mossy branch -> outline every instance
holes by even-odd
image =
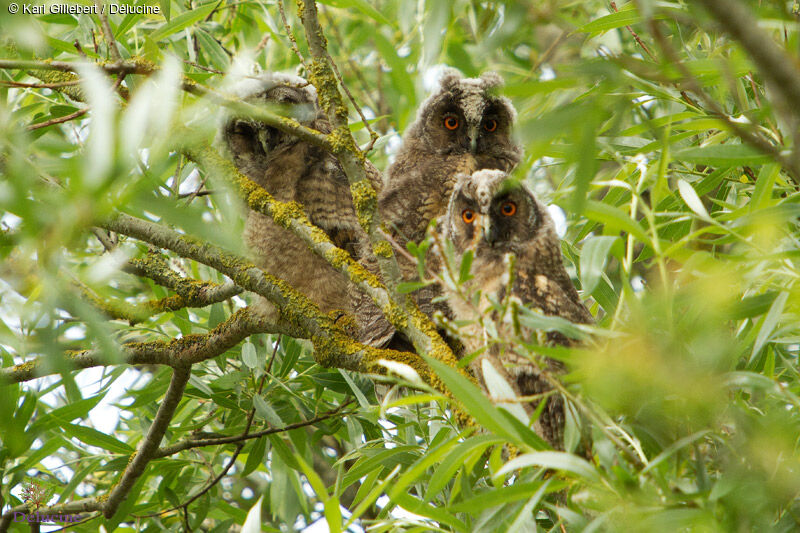
[[[193,290],[183,290],[187,295],[178,294],[169,296],[159,299],[149,300],[140,304],[134,304],[118,299],[104,299],[85,286],[80,287],[81,293],[96,307],[111,318],[128,321],[131,326],[142,322],[153,316],[161,313],[175,311],[189,307],[203,307],[224,301],[242,292],[242,288],[232,283],[222,285],[191,279],[182,279],[185,283],[184,288]]]
[[[381,364],[382,359],[397,361],[412,367],[426,382],[430,379],[428,367],[418,355],[374,348],[353,341],[348,334],[337,325],[333,318],[321,312],[313,302],[283,281],[267,274],[245,259],[213,245],[178,233],[162,226],[127,215],[121,214],[102,225],[106,229],[144,241],[207,265],[226,275],[243,288],[265,297],[280,309],[280,323],[290,336],[310,339],[315,346],[315,359],[321,366],[346,369],[364,373],[386,374],[385,368]]]
[[[123,357],[122,363],[130,365],[164,365],[174,367],[198,363],[217,356],[230,349],[249,336],[258,333],[281,333],[290,335],[298,333],[294,329],[285,325],[269,324],[246,308],[235,313],[207,334],[188,335],[166,341],[158,340],[126,343],[121,346]],[[46,357],[42,357],[11,367],[0,369],[0,382],[23,382],[61,371]],[[74,369],[82,369],[106,365],[110,363],[99,348],[67,352],[66,357]]]
[[[365,156],[357,146],[348,127],[348,112],[338,85],[327,49],[327,42],[320,24],[315,1],[298,0],[298,13],[303,24],[312,60],[310,67],[309,80],[316,87],[321,105],[326,113],[333,128],[331,136],[336,139],[333,152],[339,161],[351,185],[356,212],[369,236],[374,250],[383,252],[375,255],[389,291],[385,296],[395,304],[388,315],[380,300],[375,300],[384,312],[392,325],[408,336],[417,351],[428,354],[437,359],[457,368],[457,361],[452,351],[439,334],[434,324],[417,306],[409,295],[401,295],[395,290],[400,278],[396,260],[390,247],[379,231],[380,221],[377,211],[377,196],[368,179]],[[437,388],[444,386],[440,383],[434,383]]]

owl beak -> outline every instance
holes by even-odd
[[[478,128],[479,127],[471,126],[468,131],[468,135],[470,143],[470,152],[474,154],[477,150]]]
[[[488,216],[482,216],[482,231],[484,238],[490,246],[493,246],[496,241],[498,236],[494,226],[491,223],[491,218]]]

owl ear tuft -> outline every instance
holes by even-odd
[[[462,190],[469,183],[471,179],[471,175],[463,173],[457,173],[453,179],[454,186],[453,187],[453,195],[458,191]]]
[[[492,71],[488,71],[481,74],[480,78],[484,83],[486,88],[498,88],[504,86],[504,81],[502,77],[496,72]]]
[[[450,91],[457,87],[458,83],[463,79],[463,74],[455,68],[449,67],[445,67],[442,71],[439,81],[441,88],[446,91]]]

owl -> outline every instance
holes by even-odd
[[[221,131],[222,144],[239,170],[264,188],[276,199],[283,202],[293,201],[301,204],[311,222],[322,229],[337,246],[346,250],[358,259],[367,243],[367,236],[358,223],[347,178],[336,158],[325,150],[253,119],[233,116],[226,119]],[[267,272],[286,281],[309,297],[325,312],[337,310],[352,312],[347,280],[324,260],[311,252],[303,241],[289,231],[277,225],[271,217],[250,211],[247,217],[244,236],[257,264]],[[330,133],[331,126],[319,105],[314,87],[300,77],[274,73],[267,73],[238,83],[234,89],[237,97],[252,104],[268,106],[274,110],[291,116],[303,124],[324,133]],[[368,177],[378,192],[382,184],[380,172],[367,161]],[[262,300],[258,308],[273,318],[275,310]]]
[[[447,69],[440,80],[440,89],[423,103],[414,122],[405,133],[402,146],[387,171],[386,186],[379,196],[379,209],[383,221],[398,239],[405,242],[422,240],[429,222],[445,212],[456,174],[483,169],[497,169],[509,171],[521,160],[521,150],[511,136],[516,113],[510,100],[495,93],[502,85],[502,78],[494,72],[484,73],[480,78],[464,78],[455,70]]]
[[[504,81],[497,73],[487,72],[477,78],[465,78],[457,71],[447,68],[440,79],[440,88],[421,105],[416,118],[404,135],[402,146],[387,171],[385,186],[378,197],[378,207],[382,222],[398,245],[404,247],[409,242],[417,242],[424,238],[428,224],[445,212],[456,175],[482,169],[510,170],[519,162],[522,152],[511,136],[516,112],[509,99],[496,94]],[[373,315],[363,310],[357,314],[363,332],[362,341],[379,344],[392,337],[391,328],[380,315]],[[415,292],[414,296],[421,309],[430,315],[435,307],[430,303],[437,293],[436,288],[428,287]],[[397,256],[402,278],[407,281],[417,278],[418,270],[413,262],[402,256]],[[375,264],[366,266],[374,271]]]
[[[451,286],[444,288],[444,295],[455,320],[470,324],[461,330],[466,351],[472,353],[486,346],[486,333],[476,321],[480,316],[492,316],[497,324],[499,338],[513,338],[513,327],[506,318],[497,316],[499,312],[491,301],[502,302],[513,298],[526,307],[540,310],[543,314],[561,317],[575,323],[592,323],[593,317],[583,304],[563,265],[560,243],[548,212],[524,186],[499,170],[479,170],[470,175],[462,174],[458,176],[448,203],[447,212],[436,222],[441,242],[452,242],[454,264],[457,269],[465,253],[472,251],[471,279],[462,286],[471,297]],[[538,400],[527,402],[513,401],[514,397],[548,394],[553,387],[542,376],[542,369],[529,359],[493,344],[471,363],[471,369],[489,394],[523,420],[527,420],[537,407]],[[562,449],[565,408],[562,398],[557,394],[550,394],[544,409],[534,424],[535,431],[555,448]],[[561,333],[551,332],[546,337],[553,344],[570,344],[570,340]],[[554,361],[548,361],[546,370],[557,373],[562,368]],[[441,264],[445,264],[444,252],[439,250]],[[514,272],[509,272],[509,264],[514,264]],[[515,262],[508,263],[512,254]]]

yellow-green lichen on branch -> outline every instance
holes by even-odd
[[[365,283],[371,287],[376,288],[383,288],[383,285],[377,276],[368,271],[364,266],[354,260],[349,253],[344,250],[331,245],[324,253],[324,257],[329,264],[339,271],[345,270],[348,277],[353,283]]]
[[[353,203],[360,226],[369,233],[371,225],[377,205],[377,192],[370,182],[364,179],[351,184],[350,187]]]
[[[380,279],[357,262],[351,260],[351,262],[348,268],[349,276],[352,281],[356,283],[365,283],[373,288],[385,288]]]
[[[433,323],[416,305],[412,305],[408,312],[414,326],[430,339],[430,349],[428,355],[454,368],[458,368],[458,361],[449,345],[440,336]],[[467,372],[460,368],[461,373],[471,378]]]
[[[10,371],[13,373],[22,373],[20,372],[28,373],[33,372],[36,368],[40,364],[38,360],[33,360],[25,362],[13,366]],[[69,356],[69,352],[67,355]]]
[[[366,160],[365,156],[355,143],[355,142],[345,122],[345,125],[338,127],[331,132],[327,137],[330,143],[331,150],[335,155],[340,156],[344,154],[350,154],[356,157],[362,163]]]
[[[408,316],[397,304],[391,301],[381,309],[384,315],[391,325],[400,330],[404,330],[408,325]]]
[[[55,70],[41,69],[43,70],[32,70],[27,72],[32,76],[47,84],[55,84],[73,82],[80,78],[74,73]],[[85,102],[85,94],[79,85],[67,85],[52,89],[68,96],[72,99],[81,102]]]
[[[271,213],[273,218],[277,224],[288,229],[292,221],[307,221],[302,204],[292,201],[290,202],[273,202],[271,208]]]
[[[330,265],[337,269],[342,269],[345,265],[349,266],[353,261],[350,255],[345,251],[339,248],[332,247],[324,252],[324,256]]]
[[[385,240],[381,240],[373,245],[373,253],[377,256],[387,258],[391,258],[393,255],[393,251],[390,243]]]
[[[314,59],[309,65],[308,78],[317,90],[319,102],[322,108],[329,117],[335,117],[338,122],[346,126],[348,117],[347,109],[339,92],[338,83],[334,73],[328,62],[324,60]]]

